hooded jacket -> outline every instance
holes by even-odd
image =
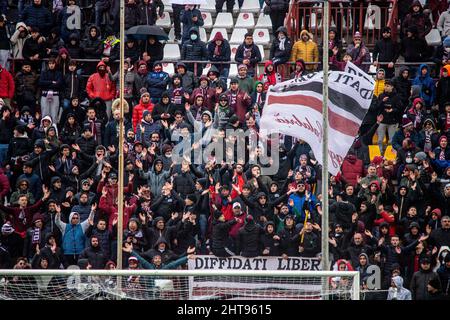
[[[162,169],[160,172],[156,172],[155,167],[155,166],[158,162],[162,163],[162,161],[158,159],[154,161],[154,162],[151,169],[148,170],[148,172],[144,172],[141,168],[139,171],[140,178],[145,179],[147,179],[147,181],[151,191],[155,197],[156,198],[160,196],[162,191],[162,188],[167,180],[170,176],[170,170],[166,171]]]
[[[141,256],[147,260],[147,261],[151,262],[154,256],[159,255],[161,256],[162,264],[166,264],[177,259],[178,259],[178,255],[176,255],[173,251],[168,248],[170,248],[170,244],[166,239],[164,236],[160,236],[152,248],[144,252]],[[159,244],[164,243],[166,247],[163,251],[159,250]]]
[[[396,276],[392,278],[392,280],[397,288],[390,287],[388,291],[388,295],[387,300],[412,300],[411,292],[407,289],[403,287],[403,278],[400,276]]]
[[[180,19],[183,24],[182,37],[183,43],[190,40],[190,35],[193,28],[194,28],[198,30],[198,28],[204,25],[204,21],[201,13],[200,10],[196,9],[188,10],[182,10],[180,13]],[[192,19],[194,16],[197,17],[197,21],[194,22]],[[195,60],[193,59],[185,59],[188,60]],[[197,34],[199,37],[198,33]]]
[[[229,43],[223,36],[221,32],[217,32],[212,40],[208,43],[207,47],[208,51],[208,61],[220,61],[225,62],[231,60],[231,51]],[[225,68],[229,68],[229,64],[213,64],[220,72]],[[222,44],[218,47],[216,43],[217,39],[218,40],[222,41]]]
[[[25,41],[29,36],[27,27],[25,23],[23,22],[18,22],[16,25],[15,31],[10,40],[12,45],[12,57],[15,59],[22,59],[24,58],[22,53],[24,47]],[[21,27],[25,28],[25,37],[20,37],[21,32],[20,34],[19,28]]]
[[[280,82],[281,82],[281,75],[276,72],[276,68],[274,67],[272,71],[270,72],[267,70],[268,66],[272,65],[273,67],[273,63],[270,59],[265,62],[264,69],[264,73],[259,76],[258,80],[262,82],[264,87],[264,91],[267,91],[270,86],[273,86]]]
[[[429,68],[426,64],[421,64],[418,71],[418,74],[414,80],[413,79],[412,85],[417,85],[421,86],[420,96],[424,102],[426,107],[430,107],[433,105],[435,100],[436,94],[435,90],[436,90],[434,82],[432,78],[430,77]],[[423,76],[421,72],[425,67],[427,71],[427,73]]]
[[[85,58],[90,59],[99,59],[101,56],[103,48],[101,37],[100,28],[95,25],[92,25],[88,28],[86,28],[86,36],[85,40],[82,41],[81,46],[83,50],[84,56]],[[97,33],[95,37],[91,37],[90,33],[91,29],[96,29]]]
[[[364,166],[363,161],[357,158],[356,155],[352,154],[348,154],[344,159],[341,169],[343,176],[343,177],[346,181],[348,183],[354,186],[356,185],[358,176],[363,176],[364,172]]]
[[[414,273],[409,286],[412,296],[413,300],[429,300],[429,294],[427,289],[427,285],[430,280],[438,280],[439,282],[439,277],[437,273],[432,270],[431,265],[429,270],[423,270],[422,268],[418,271]]]
[[[189,29],[189,32],[183,32],[183,38],[185,34],[188,35],[188,39],[186,39],[183,43],[181,51],[181,60],[198,60],[203,61],[208,59],[208,51],[205,43],[200,40],[200,36],[197,27],[193,27]],[[198,38],[195,40],[190,40],[190,35],[196,33]],[[203,66],[199,66],[200,69]]]
[[[402,27],[403,33],[406,34],[408,28],[412,26],[416,26],[419,31],[418,36],[423,39],[432,29],[432,23],[429,17],[425,14],[424,14],[422,5],[419,0],[415,0],[411,5],[410,12],[406,17],[403,22]],[[416,14],[413,10],[413,6],[419,6],[420,9]]]
[[[105,68],[105,75],[102,77],[98,72],[99,67],[103,65],[106,69],[106,64],[101,60],[97,65],[97,72],[91,75],[88,80],[86,87],[87,93],[90,99],[99,98],[105,101],[109,101],[113,99],[115,95],[115,85],[110,78]]]
[[[401,66],[400,69],[399,75],[393,79],[393,85],[397,94],[399,97],[403,105],[406,106],[411,90],[411,83],[409,79],[407,78],[405,79],[402,75],[402,73],[406,70],[410,71],[408,70],[410,69],[406,66]]]
[[[306,62],[319,62],[319,53],[317,44],[309,38],[309,34],[307,30],[302,30],[300,34],[300,39],[294,43],[291,54],[290,59],[291,62],[295,62],[300,59],[302,59]],[[317,64],[306,65],[306,70],[310,71],[315,70],[319,67]],[[308,39],[306,42],[301,39],[304,34],[308,35]]]
[[[280,256],[280,240],[273,239],[275,235],[276,236],[275,230],[276,232],[276,230],[274,222],[270,221],[269,221],[265,224],[264,228],[264,232],[260,236],[260,255],[275,256]],[[269,224],[273,226],[273,232],[271,233],[268,232],[268,228]],[[262,252],[266,249],[270,250],[269,251],[269,252],[265,254]]]
[[[446,77],[441,76],[441,77],[438,81],[436,87],[436,99],[439,105],[439,110],[440,114],[445,114],[445,103],[447,103],[450,99],[450,65],[449,65],[444,66],[444,67],[449,75]]]
[[[427,43],[424,38],[419,37],[417,34],[417,28],[413,28],[413,36],[409,37],[405,36],[401,41],[401,47],[400,51],[406,62],[415,62],[426,61],[428,54],[428,47]]]
[[[283,62],[287,62],[289,59],[291,54],[292,46],[292,42],[288,35],[287,29],[283,26],[280,26],[276,31],[276,36],[273,41],[270,50],[269,60],[277,59],[278,61]],[[283,46],[280,45],[281,41],[278,39],[278,35],[281,31],[285,36],[284,42]]]
[[[71,212],[68,219],[69,223],[65,223],[61,221],[61,217],[57,214],[55,218],[55,223],[61,231],[62,235],[63,245],[62,245],[65,255],[76,255],[81,253],[85,247],[85,243],[86,239],[85,234],[86,231],[89,226],[89,220],[94,218],[95,211],[91,211],[90,215],[88,219],[80,223],[80,218],[76,224],[72,224],[71,222],[74,215],[79,213]]]

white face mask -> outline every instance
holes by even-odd
[[[278,36],[278,39],[281,40],[285,39],[287,37],[282,33],[281,32]]]
[[[450,53],[450,47],[446,47],[445,50],[446,52]]]

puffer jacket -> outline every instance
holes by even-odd
[[[424,102],[425,106],[429,107],[433,105],[436,97],[436,88],[433,80],[430,76],[429,67],[425,64],[421,64],[418,71],[418,74],[414,80],[413,79],[412,85],[417,85],[421,86],[420,96]],[[422,76],[421,72],[423,68],[427,68],[427,72],[425,76]]]
[[[147,110],[151,113],[154,107],[153,103],[150,102],[146,104],[143,103],[142,98],[141,98],[138,105],[134,106],[133,110],[132,119],[133,128],[136,133],[138,123],[142,120],[144,111]]]
[[[298,59],[302,59],[306,62],[319,62],[319,53],[317,44],[310,39],[305,42],[301,38],[304,34],[308,34],[308,30],[302,30],[301,34],[300,32],[300,40],[294,43],[294,45],[292,49],[290,61],[295,63]],[[308,70],[316,70],[319,65],[307,65],[305,69]]]
[[[223,38],[223,36],[221,32],[217,32],[212,40],[208,43],[207,47],[208,51],[208,60],[211,61],[230,61],[231,53],[231,51],[229,43],[227,40]],[[226,67],[229,68],[229,64],[214,64],[214,65],[218,70],[219,72],[223,71],[221,70]],[[218,53],[220,53],[216,55],[216,48],[217,46],[215,42],[216,41],[218,40],[223,41],[219,49],[218,47]]]
[[[92,267],[92,269],[104,269],[107,261],[107,257],[100,244],[96,248],[91,245],[83,250],[79,258],[82,259],[88,259],[89,263]]]
[[[154,195],[156,197],[160,196],[162,188],[167,180],[170,176],[170,171],[161,170],[158,174],[155,170],[155,165],[157,162],[156,160],[153,164],[152,168],[147,172],[144,172],[141,168],[139,171],[140,178],[147,179],[147,181],[151,191]]]
[[[196,27],[192,27],[189,31],[189,36],[194,33],[198,35],[196,40],[191,40],[189,37],[183,44],[181,52],[181,60],[198,60],[202,61],[208,59],[208,53],[206,45],[202,40],[201,42],[198,29]]]
[[[40,6],[34,3],[32,5],[25,8],[22,14],[21,20],[28,26],[34,27],[38,27],[45,36],[50,30],[53,25],[53,19],[51,13],[41,2]]]

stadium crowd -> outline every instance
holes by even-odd
[[[5,18],[15,4],[0,0],[0,163],[0,268],[26,268],[59,269],[73,264],[92,269],[115,268],[117,242],[118,184],[118,148],[125,150],[124,268],[173,268],[185,263],[194,246],[197,253],[220,256],[282,256],[319,257],[321,245],[321,167],[307,143],[289,136],[279,136],[279,169],[274,175],[261,175],[264,164],[252,164],[259,154],[266,152],[261,146],[246,149],[242,158],[225,146],[223,151],[234,160],[225,162],[212,156],[199,164],[190,155],[178,161],[172,156],[179,140],[172,139],[174,135],[185,137],[200,133],[201,139],[192,144],[192,150],[204,149],[215,141],[232,141],[226,130],[245,130],[257,137],[267,89],[282,80],[277,67],[291,61],[294,65],[290,78],[295,78],[320,69],[321,44],[315,42],[308,30],[303,30],[297,43],[291,40],[286,29],[276,21],[269,59],[264,61],[249,32],[237,50],[238,77],[229,78],[230,45],[219,32],[209,44],[200,41],[198,27],[204,24],[199,8],[173,4],[176,37],[181,47],[181,60],[216,61],[204,76],[201,66],[177,62],[174,76],[163,71],[163,43],[153,36],[141,41],[128,36],[125,44],[125,144],[119,147],[119,74],[115,62],[119,56],[117,1],[77,1],[18,0],[18,14],[12,22]],[[382,273],[382,288],[389,291],[389,298],[408,299],[444,299],[450,296],[450,98],[450,9],[447,3],[435,21],[429,18],[419,1],[401,1],[411,6],[400,13],[402,35],[398,42],[392,39],[390,27],[384,27],[373,49],[369,50],[358,31],[348,44],[340,39],[338,29],[330,29],[330,67],[341,71],[349,60],[368,72],[371,63],[377,66],[373,101],[338,176],[330,176],[329,194],[330,226],[330,247],[334,270],[359,270],[364,288],[369,265],[378,265]],[[126,5],[126,28],[141,24],[153,25],[164,10],[164,5],[158,0],[127,0]],[[435,48],[427,45],[424,37],[435,26],[442,35],[442,45]],[[278,0],[266,3],[271,10],[287,11],[287,3]],[[370,157],[369,148],[376,133],[381,156]],[[398,59],[418,64],[398,67]],[[383,158],[388,146],[395,159]],[[263,72],[257,72],[259,62],[265,62]]]

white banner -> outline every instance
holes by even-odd
[[[281,257],[261,256],[252,258],[248,258],[240,256],[226,257],[222,258],[211,255],[196,255],[194,259],[188,259],[188,269],[191,270],[275,270],[306,271],[316,271],[321,270],[320,260],[316,258],[288,257],[286,260]]]
[[[189,277],[190,299],[239,299],[245,298],[246,300],[255,299],[292,299],[304,295],[310,299],[316,299],[320,298],[321,286],[321,278],[317,277],[305,278],[297,278],[291,277],[280,280],[275,277],[248,277],[242,276],[236,277],[204,276],[196,277]],[[211,255],[200,255],[188,260],[188,270],[241,270],[245,271],[258,270],[286,270],[317,271],[321,270],[320,260],[316,258],[288,257],[289,258],[261,256],[252,258],[237,256],[222,258]]]
[[[205,0],[170,0],[172,1],[167,1],[170,2],[172,4],[189,5],[202,5],[207,4],[207,1]]]
[[[323,71],[281,83],[269,88],[263,113],[260,123],[261,131],[267,134],[271,132],[277,132],[299,138],[307,142],[311,147],[317,160],[322,163],[323,124],[322,109]],[[333,71],[329,73],[328,104],[329,129],[328,141],[329,172],[334,175],[338,173],[343,160],[352,144],[362,122],[370,106],[374,87],[368,76],[358,75],[358,67],[350,72],[343,72]]]

